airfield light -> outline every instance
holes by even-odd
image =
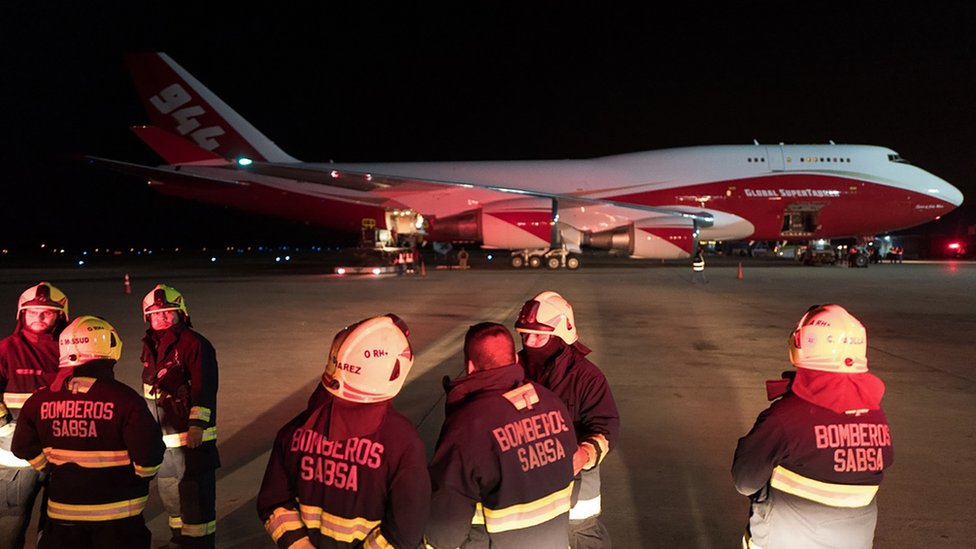
[[[250,159],[245,157],[242,157],[237,160],[238,165],[244,167],[251,165],[254,162]]]
[[[211,263],[217,262],[216,261],[216,257],[212,256],[210,259]]]
[[[78,263],[79,266],[83,266],[85,264],[84,260],[79,260]]]
[[[276,256],[275,259],[275,261],[280,263],[281,259],[281,257],[280,256]]]
[[[487,260],[490,261],[493,259],[493,254],[488,254],[487,256]]]
[[[337,274],[342,275],[344,275],[346,272],[345,268],[344,268],[341,267],[336,270]]]

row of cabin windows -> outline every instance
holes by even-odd
[[[840,163],[850,163],[852,159],[848,158],[828,157],[829,158],[821,157],[800,157],[798,161],[802,163],[807,162],[817,162]],[[748,163],[758,163],[765,162],[765,158],[757,157],[759,158],[751,157],[746,159]],[[792,158],[787,156],[786,161],[788,163],[792,162]]]

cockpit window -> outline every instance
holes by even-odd
[[[906,164],[910,164],[911,163],[907,160],[901,157],[899,154],[895,153],[896,154],[889,154],[888,157],[889,161],[893,162]]]

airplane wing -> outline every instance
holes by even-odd
[[[269,182],[266,178],[257,179],[254,175],[232,168],[228,169],[228,165],[206,169],[188,165],[167,165],[155,167],[92,156],[82,156],[83,160],[91,165],[126,175],[140,177],[158,185],[169,185],[203,191],[226,191],[256,186],[270,187]],[[350,195],[343,194],[339,188],[334,192],[329,192],[328,188],[323,187],[315,196],[345,203],[384,206],[396,205],[387,198],[365,194]]]
[[[196,186],[223,187],[228,188],[246,186],[249,182],[238,179],[234,171],[226,171],[227,177],[212,176],[189,172],[181,171],[180,166],[167,166],[155,167],[86,155],[82,157],[88,164],[124,174],[140,177],[149,180],[160,181],[173,184],[180,184]]]
[[[616,201],[608,199],[587,197],[570,194],[552,193],[525,189],[514,186],[505,186],[469,180],[422,179],[415,177],[404,177],[399,175],[338,169],[328,170],[319,165],[252,162],[240,170],[269,176],[339,187],[366,192],[381,192],[388,189],[403,191],[422,192],[444,187],[474,188],[516,196],[549,199],[556,203],[555,208],[574,208],[597,205],[611,206],[634,211],[633,216],[642,217],[641,212],[660,214],[694,221],[702,226],[710,226],[714,221],[712,214],[705,212],[694,212]]]

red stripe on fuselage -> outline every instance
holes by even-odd
[[[817,174],[777,174],[767,176],[680,187],[671,189],[609,197],[615,201],[658,206],[678,205],[712,209],[730,213],[746,219],[755,226],[754,239],[773,240],[782,238],[783,212],[789,204],[822,204],[818,217],[819,228],[810,236],[817,238],[873,234],[905,228],[927,222],[954,209],[953,205],[932,196],[905,189],[836,176]]]

